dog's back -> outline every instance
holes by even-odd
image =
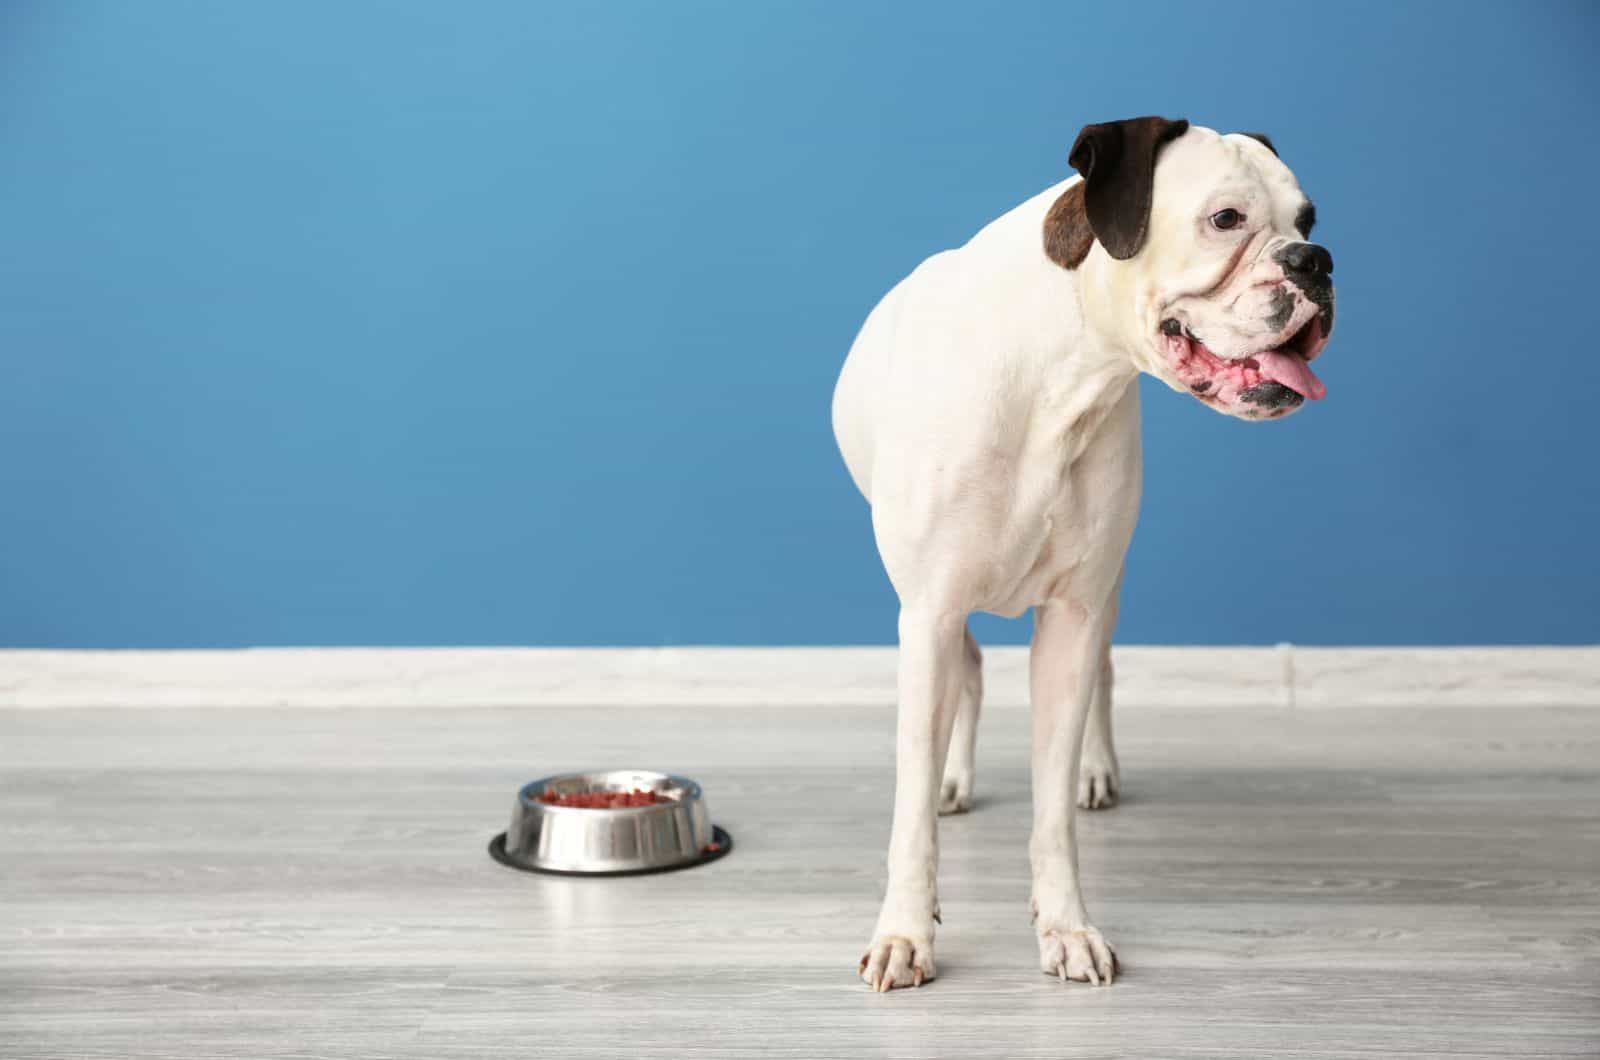
[[[844,461],[861,493],[870,501],[876,434],[890,412],[884,401],[913,392],[922,408],[938,405],[944,397],[959,401],[972,391],[973,376],[993,367],[973,363],[986,350],[1026,349],[1027,342],[1011,343],[996,341],[1009,323],[1026,330],[1028,312],[1034,307],[1054,305],[1065,275],[1046,259],[1038,235],[1043,217],[1069,180],[1036,195],[984,226],[962,247],[935,253],[894,286],[871,311],[852,345],[835,388],[832,407],[834,433]]]

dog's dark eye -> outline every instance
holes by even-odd
[[[1211,215],[1210,221],[1214,228],[1224,231],[1232,229],[1243,223],[1246,216],[1233,208],[1226,208]]]

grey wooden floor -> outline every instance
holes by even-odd
[[[0,1056],[19,1057],[547,1057],[1600,1056],[1600,711],[1515,709],[1122,711],[1126,803],[1085,822],[1083,860],[1091,911],[1121,952],[1126,973],[1110,990],[1063,984],[1038,974],[1027,914],[1025,711],[995,708],[984,718],[976,812],[946,823],[937,983],[875,997],[853,978],[879,899],[891,784],[889,714],[876,708],[708,710],[186,711],[0,711]],[[733,855],[701,869],[649,878],[576,881],[515,874],[485,856],[519,782],[553,769],[615,764],[673,768],[704,780],[716,819],[737,837]]]

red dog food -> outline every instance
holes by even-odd
[[[598,791],[561,794],[550,791],[543,792],[536,798],[541,804],[592,809],[619,809],[653,805],[673,801],[671,797],[652,790],[638,789],[631,791]]]

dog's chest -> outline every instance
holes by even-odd
[[[996,538],[984,610],[1013,617],[1048,599],[1066,597],[1104,598],[1115,582],[1138,512],[1140,481],[1137,387],[1129,384],[1125,393],[1057,437],[1044,432],[1022,449],[1016,464],[1008,511]]]

